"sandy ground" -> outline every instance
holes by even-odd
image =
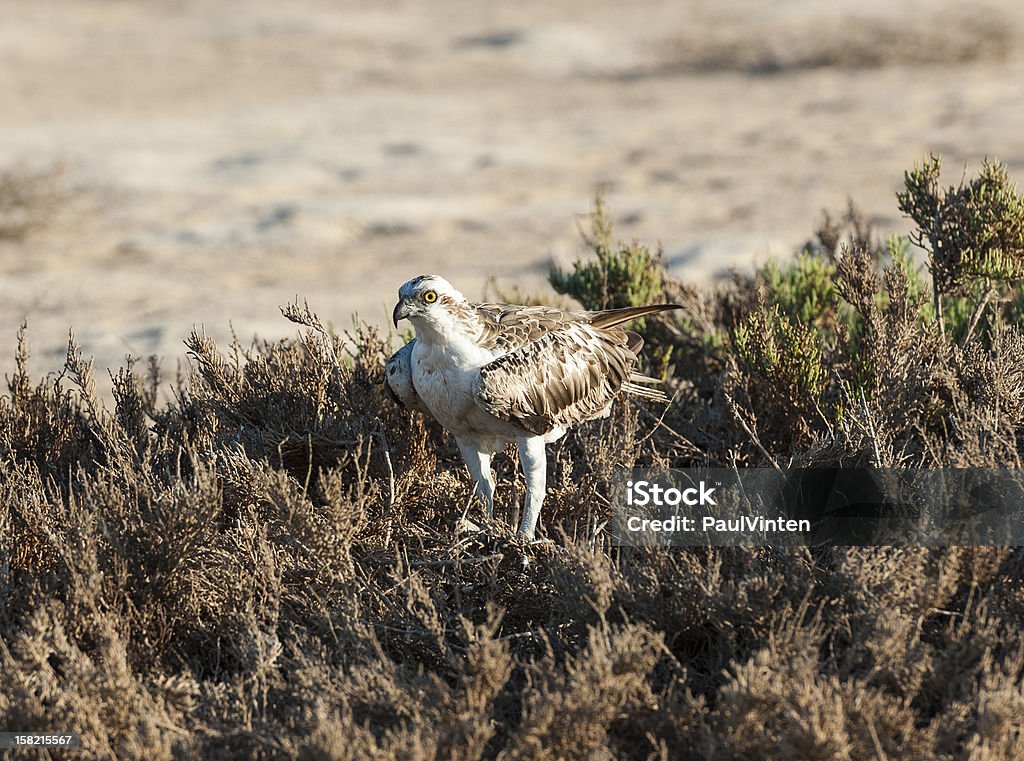
[[[292,335],[277,307],[300,295],[325,318],[344,328],[353,312],[384,325],[399,284],[422,271],[444,274],[471,297],[481,296],[486,278],[535,291],[544,288],[549,262],[568,264],[582,250],[576,226],[598,189],[605,190],[621,236],[661,242],[676,273],[706,284],[728,268],[790,253],[808,237],[823,208],[840,210],[850,195],[883,230],[905,231],[893,198],[904,170],[932,150],[945,156],[951,183],[987,155],[1004,159],[1015,176],[1024,179],[1024,57],[1019,50],[1024,6],[1009,0],[961,11],[950,2],[655,2],[377,2],[178,0],[4,0],[0,7],[0,171],[64,164],[59,203],[43,230],[0,244],[0,372],[11,371],[16,326],[27,317],[37,372],[60,368],[69,326],[101,369],[156,352],[170,372],[186,354],[181,341],[195,324],[218,338]]]

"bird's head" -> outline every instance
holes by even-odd
[[[403,284],[399,290],[399,300],[393,311],[393,321],[396,327],[401,319],[410,319],[419,334],[423,330],[442,332],[451,327],[460,317],[464,317],[471,312],[471,308],[464,295],[442,277],[434,275],[421,275]]]

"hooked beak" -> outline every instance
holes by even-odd
[[[409,317],[411,313],[407,299],[401,299],[396,305],[393,311],[393,322],[395,327],[398,328],[398,323],[401,319],[405,319]]]

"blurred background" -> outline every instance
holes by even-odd
[[[907,231],[893,198],[905,170],[931,152],[942,153],[950,184],[987,156],[1003,159],[1016,179],[1024,179],[1024,6],[1012,0],[985,3],[774,0],[639,2],[521,0],[515,3],[292,0],[2,0],[0,21],[0,372],[11,372],[17,326],[27,318],[35,372],[57,371],[63,362],[69,326],[96,363],[100,380],[126,356],[159,355],[169,373],[185,355],[182,340],[195,324],[217,339],[294,335],[277,308],[298,296],[339,328],[349,327],[352,313],[384,326],[401,282],[426,271],[444,275],[471,298],[482,297],[489,275],[503,288],[543,292],[550,263],[567,265],[583,250],[577,228],[598,190],[604,192],[621,238],[660,242],[676,274],[701,285],[772,256],[788,256],[810,237],[824,209],[841,213],[851,197],[883,233]]]

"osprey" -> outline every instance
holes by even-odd
[[[398,403],[432,416],[453,434],[488,514],[492,519],[495,484],[490,465],[491,455],[516,441],[527,485],[526,503],[518,533],[532,540],[545,494],[546,482],[546,444],[559,439],[569,426],[608,415],[613,401],[620,392],[667,402],[663,393],[643,386],[659,381],[631,372],[644,340],[619,325],[641,316],[680,307],[666,304],[591,312],[573,312],[545,307],[471,302],[440,276],[422,275],[402,284],[393,314],[394,324],[409,318],[417,337],[393,355],[386,365],[386,386]]]

